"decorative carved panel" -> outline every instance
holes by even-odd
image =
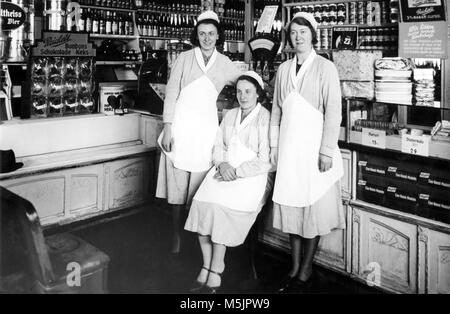
[[[64,215],[65,205],[65,179],[64,175],[54,175],[50,177],[32,178],[27,178],[18,182],[6,186],[8,189],[30,201],[34,206],[41,220],[45,220],[45,218],[60,216]]]
[[[122,162],[124,166],[114,170],[112,174],[111,190],[112,194],[112,208],[126,205],[129,206],[141,202],[149,197],[148,188],[148,180],[147,167],[144,162],[145,160],[142,159],[134,162],[126,161]]]
[[[76,174],[70,177],[71,196],[70,199],[70,211],[74,211],[90,209],[99,209],[102,207],[98,203],[99,189],[99,176],[94,174],[90,175]]]
[[[450,246],[439,246],[438,261],[438,274],[437,293],[449,294],[450,292]]]
[[[369,241],[369,262],[376,262],[380,264],[383,278],[383,273],[391,279],[394,274],[394,276],[406,283],[410,283],[409,272],[410,271],[409,264],[409,242],[407,237],[399,232],[388,227],[377,223],[376,221],[371,221]]]

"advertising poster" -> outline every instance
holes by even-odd
[[[448,0],[400,0],[402,22],[410,22],[433,21],[444,21],[446,20],[444,3]]]
[[[440,22],[431,22],[409,23],[399,23],[399,56],[407,58],[441,58],[446,59],[448,56],[448,46],[447,44],[448,28],[447,22],[442,21]]]

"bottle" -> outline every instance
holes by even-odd
[[[81,8],[80,9],[80,18],[78,24],[78,29],[79,31],[83,32],[85,31],[86,19],[86,14],[85,9]]]
[[[113,12],[112,19],[112,34],[117,35],[119,34],[118,24],[117,13],[115,12]]]
[[[105,11],[100,11],[99,24],[99,33],[102,34],[106,34],[106,15]]]
[[[105,25],[105,33],[109,35],[112,35],[112,25],[111,12],[109,10],[106,12]]]
[[[264,64],[262,71],[262,78],[264,82],[269,82],[270,78],[270,75],[268,61],[265,61]]]
[[[97,12],[97,10],[93,10],[92,23],[92,33],[97,34],[99,33],[99,18]]]
[[[89,32],[93,32],[92,29],[92,17],[90,9],[88,9],[86,14],[85,31],[91,33]]]

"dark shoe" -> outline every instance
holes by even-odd
[[[197,293],[201,292],[201,290],[205,287],[206,283],[207,282],[202,282],[195,280],[194,282],[189,289],[189,292],[193,293]],[[209,273],[211,271],[207,268],[203,266],[202,269],[206,269]]]
[[[220,291],[221,285],[212,287],[207,285],[204,285],[204,287],[202,291],[203,294],[216,294]],[[217,272],[215,271],[209,270],[209,272],[217,275],[221,278],[222,281],[222,273]]]
[[[291,283],[286,292],[287,293],[299,293],[297,294],[306,293],[311,293],[315,276],[314,271],[309,278],[305,281],[303,281],[296,277]]]
[[[292,277],[288,275],[286,275],[281,281],[278,288],[276,290],[277,293],[287,293],[288,290],[293,281],[294,281],[295,277]]]

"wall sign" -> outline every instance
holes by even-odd
[[[358,28],[353,26],[345,27],[340,26],[338,27],[333,27],[332,36],[332,49],[356,49]]]
[[[79,33],[51,31],[45,31],[43,35],[42,41],[38,42],[37,46],[33,48],[33,56],[50,56],[79,57],[91,57],[96,55],[96,51],[88,41],[88,33]]]
[[[17,28],[21,26],[25,22],[26,14],[24,10],[19,6],[15,4],[8,2],[1,1],[0,5],[1,11],[0,9],[1,26],[2,30],[12,30]]]
[[[258,22],[256,33],[271,33],[273,23],[278,9],[278,5],[272,6],[268,5],[270,6],[265,6],[262,14]]]
[[[448,0],[400,0],[402,22],[412,22],[435,21],[445,21],[445,10],[444,3]]]
[[[448,27],[447,22],[443,21],[438,22],[430,22],[408,23],[399,23],[399,56],[407,58],[441,58],[446,59],[448,56],[448,43],[447,45]]]

